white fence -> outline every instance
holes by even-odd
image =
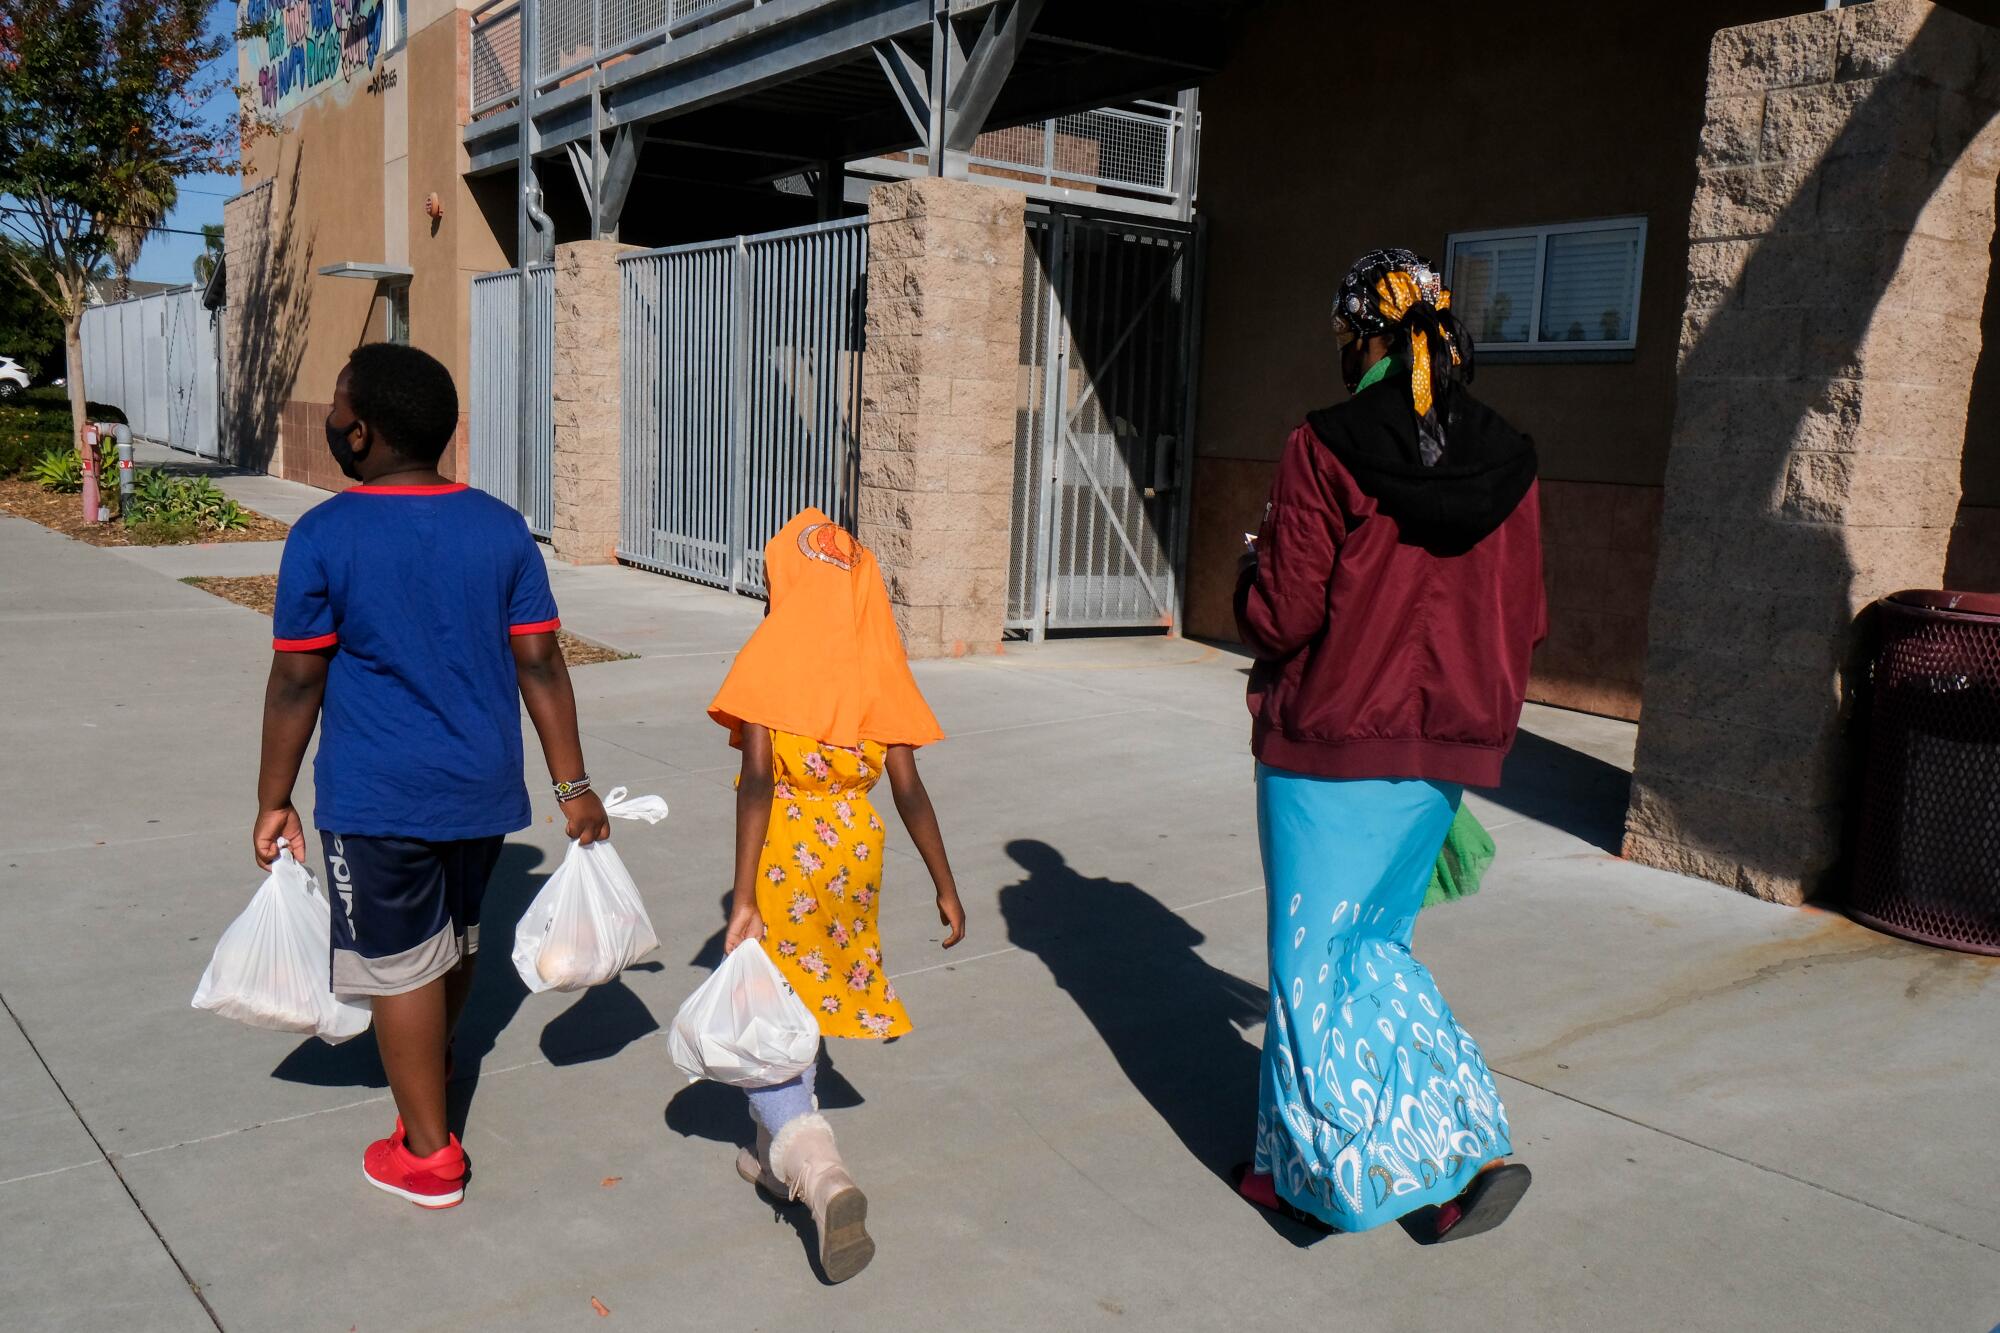
[[[134,435],[210,458],[219,457],[219,331],[217,318],[203,308],[200,289],[190,288],[94,307],[85,312],[81,326],[84,390],[90,400],[119,408],[126,415]]]

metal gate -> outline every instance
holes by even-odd
[[[471,296],[471,365],[470,483],[521,511],[533,535],[549,538],[553,519],[553,366],[554,266],[545,262],[528,267],[530,318],[524,327],[520,315],[520,273],[514,269],[474,277]],[[520,391],[522,336],[526,331],[528,388],[525,415]]]
[[[200,289],[190,288],[88,308],[83,314],[81,330],[84,390],[91,400],[121,408],[136,436],[212,458],[219,455],[218,408],[219,345],[216,319],[203,308]]]
[[[1046,630],[1148,626],[1178,628],[1187,518],[1186,494],[1198,352],[1199,231],[1056,215],[1030,218],[1023,294],[1022,363],[1028,369],[1018,421],[1007,626],[1039,639]]]
[[[856,480],[866,280],[867,220],[853,219],[728,240],[638,253],[621,258],[621,335],[622,503],[619,556],[634,565],[752,594],[765,591],[762,545],[798,510],[812,504],[851,528]]]
[[[198,288],[182,299],[170,302],[166,308],[165,376],[168,393],[168,438],[187,441],[199,456],[213,458],[219,455],[217,423],[218,368],[216,321],[202,305]]]

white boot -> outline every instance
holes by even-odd
[[[790,1198],[789,1189],[773,1173],[770,1166],[772,1137],[761,1123],[757,1123],[755,1148],[740,1148],[735,1167],[740,1177],[777,1199]]]
[[[793,1198],[805,1201],[811,1210],[818,1235],[820,1263],[828,1281],[838,1283],[857,1275],[872,1259],[876,1246],[865,1228],[867,1200],[841,1161],[830,1126],[822,1115],[814,1113],[787,1122],[771,1142],[768,1159],[773,1173]]]

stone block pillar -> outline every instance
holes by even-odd
[[[556,246],[555,264],[553,378],[554,419],[552,544],[557,557],[574,564],[615,564],[620,518],[620,293],[616,258],[634,247],[608,241],[583,241]]]
[[[912,656],[947,656],[998,650],[1004,627],[1013,476],[1025,235],[1023,197],[1004,189],[929,177],[879,186],[870,193],[867,336],[863,375],[858,537],[878,556],[907,646]]]
[[[1872,600],[1903,587],[1939,585],[1958,499],[1960,461],[1987,282],[2000,154],[2000,32],[1922,0],[1881,0],[1719,32],[1712,45],[1699,181],[1691,213],[1689,279],[1635,781],[1625,854],[1790,904],[1831,885],[1843,844],[1848,777],[1847,692],[1861,639],[1855,618]]]

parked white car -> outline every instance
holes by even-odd
[[[30,386],[30,377],[24,369],[10,357],[0,356],[0,401],[10,400],[27,391]]]

